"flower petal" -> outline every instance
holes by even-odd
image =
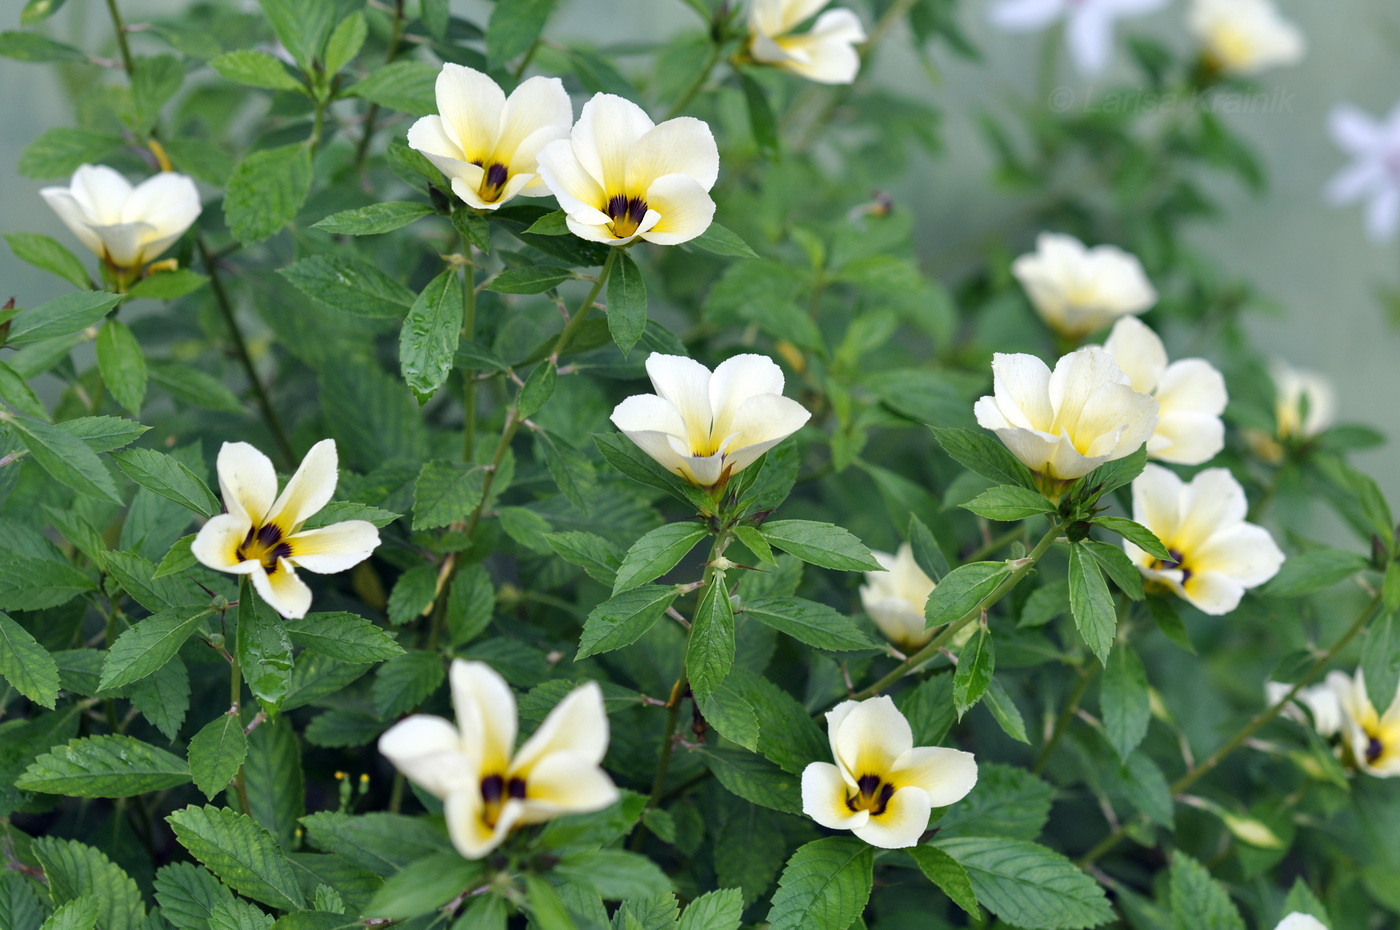
[[[1263,584],[1275,576],[1286,558],[1266,528],[1249,523],[1239,523],[1219,529],[1202,545],[1190,552],[1190,567],[1197,572],[1219,572],[1229,575],[1246,588],[1252,588]]]
[[[906,718],[898,711],[888,694],[862,701],[845,714],[832,734],[833,748],[838,764],[858,780],[867,775],[885,776],[891,769],[896,759],[912,748],[912,731]]]
[[[905,848],[916,845],[927,828],[932,807],[928,794],[919,788],[910,786],[898,789],[891,797],[883,813],[871,817],[867,825],[852,828],[855,835],[873,846],[891,849]]]
[[[407,140],[410,147],[418,151],[438,164],[437,159],[442,158],[455,162],[462,163],[470,162],[458,142],[450,136],[441,117],[437,115],[427,115],[418,120],[408,129]],[[445,169],[439,163],[438,167],[451,177],[452,173]]]
[[[526,796],[523,802],[520,823],[538,823],[566,813],[586,813],[601,810],[618,800],[620,793],[610,777],[599,767],[597,762],[571,752],[555,752],[541,758],[531,769],[526,780]]]
[[[468,757],[461,752],[459,731],[451,722],[436,716],[417,714],[403,719],[381,735],[378,741],[378,750],[404,775],[435,797],[443,800],[453,791],[466,787],[477,788],[479,776]]]
[[[1066,38],[1075,66],[1081,74],[1091,77],[1101,75],[1107,68],[1111,55],[1113,44],[1112,19],[1101,5],[1082,4],[1070,14],[1066,32]]]
[[[869,810],[852,811],[847,802],[850,789],[837,766],[830,763],[812,761],[803,771],[801,780],[802,812],[822,826],[834,829],[852,829],[866,824],[870,818]]]
[[[146,244],[154,238],[156,230],[153,225],[142,222],[135,222],[98,226],[94,226],[93,230],[103,242],[104,254],[114,265],[124,268],[134,268],[144,264],[148,257],[154,257],[154,252],[148,256]]]
[[[1173,545],[1181,523],[1181,499],[1185,489],[1184,482],[1173,472],[1160,466],[1148,464],[1132,484],[1133,514],[1134,521],[1150,529],[1168,546]]]
[[[573,120],[572,102],[561,80],[553,77],[535,76],[521,82],[505,101],[494,155],[497,160],[507,163],[512,172],[534,173],[537,154],[544,144],[555,139],[567,139]],[[525,140],[533,140],[531,150],[523,150]]]
[[[658,178],[647,187],[644,196],[648,206],[647,219],[655,213],[655,222],[642,221],[635,234],[658,245],[677,245],[695,238],[703,233],[712,223],[716,207],[703,185],[686,174],[673,174]]]
[[[710,403],[709,381],[712,376],[710,370],[700,363],[685,356],[676,356],[653,352],[645,362],[646,370],[656,392],[676,409],[686,428],[685,436],[690,445],[690,453],[708,453],[716,450],[710,449],[711,431],[714,416]]]
[[[181,173],[163,172],[144,181],[134,189],[123,207],[123,220],[128,223],[139,222],[150,224],[154,229],[152,236],[144,243],[143,258],[148,261],[156,257],[172,244],[191,226],[202,210],[198,191],[193,180]]]
[[[993,402],[1008,426],[1049,431],[1054,419],[1054,409],[1050,401],[1050,387],[1051,371],[1041,359],[1028,354],[995,353],[993,358],[992,367],[994,382]]]
[[[627,191],[646,191],[657,179],[676,174],[689,176],[707,192],[713,187],[718,177],[719,155],[714,135],[705,122],[691,117],[678,117],[666,121],[649,130],[636,142],[627,158],[626,179]]]
[[[486,663],[456,659],[452,663],[449,674],[450,687],[464,751],[477,760],[478,771],[487,774],[508,772],[515,745],[518,723],[515,697],[506,681]]]
[[[893,768],[888,774],[889,781],[901,787],[912,785],[921,789],[927,794],[931,807],[944,807],[959,801],[969,793],[978,781],[978,767],[972,753],[941,747],[916,747],[909,750],[896,760]]]
[[[607,197],[600,182],[590,174],[577,156],[575,144],[567,140],[558,140],[546,144],[537,155],[539,175],[571,221],[590,226],[605,226],[612,221],[601,208],[607,205]]]
[[[1129,379],[1133,390],[1150,395],[1156,390],[1168,366],[1168,357],[1161,339],[1145,324],[1130,315],[1117,320],[1104,346]]]
[[[221,447],[215,464],[225,510],[258,525],[263,524],[277,494],[277,481],[275,469],[270,459],[250,444],[241,442],[233,443],[225,442]]]
[[[285,540],[292,548],[291,560],[299,567],[320,574],[336,573],[347,570],[368,558],[381,541],[377,529],[372,523],[360,519],[338,523],[322,528],[300,532]]]
[[[730,432],[724,436],[724,452],[732,472],[736,473],[754,462],[763,454],[806,424],[812,415],[800,403],[779,394],[767,394],[748,398],[735,413],[729,425]],[[723,435],[717,429],[715,435]]]
[[[585,103],[571,133],[572,148],[581,165],[608,194],[641,195],[653,178],[647,178],[645,184],[635,190],[629,188],[628,165],[633,148],[655,125],[639,105],[616,95],[599,93]]]
[[[861,60],[856,45],[867,39],[862,25],[855,13],[847,9],[835,9],[822,14],[808,34],[788,37],[777,43],[784,54],[783,60],[775,62],[778,67],[812,81],[827,84],[852,84],[859,71]]]
[[[120,173],[105,165],[91,165],[83,164],[75,171],[70,186],[71,192],[92,225],[103,226],[123,223],[123,207],[132,190],[132,186]]]
[[[481,859],[502,844],[522,812],[519,802],[508,802],[502,806],[494,828],[486,824],[479,784],[474,783],[454,791],[444,799],[444,814],[450,838],[454,846],[461,855],[469,859]]]
[[[783,394],[785,380],[782,370],[769,356],[748,353],[733,356],[720,363],[711,375],[708,387],[709,405],[715,416],[717,433],[730,432],[725,421],[749,398],[765,394]]]
[[[1354,155],[1369,155],[1381,148],[1385,140],[1385,127],[1367,113],[1350,104],[1342,104],[1334,107],[1329,116],[1329,129],[1335,144]]]
[[[1200,465],[1206,463],[1223,450],[1225,442],[1224,424],[1219,416],[1186,412],[1175,412],[1160,415],[1149,446],[1149,454],[1153,459],[1184,465]]]
[[[248,573],[256,590],[266,603],[286,619],[299,619],[305,616],[311,605],[312,595],[310,589],[297,575],[292,564],[285,559],[279,559],[275,570],[269,573],[258,563],[254,563],[258,569]]]
[[[104,254],[104,246],[101,239],[93,230],[88,216],[68,188],[58,187],[40,189],[40,194],[62,221],[84,246],[100,256]]]
[[[1029,32],[1043,30],[1062,15],[1065,10],[1064,0],[1004,0],[989,9],[989,20],[998,28],[1013,32]]]
[[[200,563],[216,571],[234,572],[245,561],[238,557],[237,551],[252,529],[252,524],[247,518],[236,514],[227,513],[212,516],[200,530],[191,544],[191,552]],[[249,573],[244,570],[236,573]]]
[[[1367,212],[1367,226],[1368,234],[1373,242],[1387,242],[1393,239],[1400,224],[1400,186],[1388,180],[1386,186],[1374,196]]]
[[[1211,536],[1243,522],[1247,511],[1247,502],[1243,489],[1227,468],[1211,468],[1198,473],[1185,488],[1180,499],[1181,524],[1175,536],[1176,547],[1185,553],[1193,554],[1205,545]]]
[[[588,682],[572,691],[551,710],[535,733],[529,738],[516,754],[511,766],[511,773],[521,773],[530,781],[533,766],[540,763],[548,756],[559,753],[566,753],[594,767],[601,762],[607,750],[609,738],[609,725],[601,690],[597,682]]]
[[[435,83],[436,99],[446,134],[456,142],[468,161],[484,160],[494,151],[499,134],[502,113],[506,102],[504,93],[494,80],[476,69],[448,62],[444,65]]]
[[[334,494],[338,473],[338,458],[334,439],[325,439],[315,444],[308,452],[298,468],[268,512],[265,523],[276,523],[286,535],[295,532],[306,520],[324,507]]]
[[[1220,616],[1231,612],[1237,607],[1246,589],[1233,577],[1217,572],[1202,572],[1193,575],[1180,586],[1186,598],[1196,608],[1209,615]]]

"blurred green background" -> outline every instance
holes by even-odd
[[[1380,117],[1400,99],[1400,5],[1386,0],[1281,1],[1280,6],[1308,35],[1309,51],[1302,65],[1268,72],[1258,82],[1278,105],[1225,117],[1256,146],[1269,178],[1270,190],[1259,199],[1219,176],[1205,182],[1226,208],[1220,220],[1191,229],[1195,246],[1212,252],[1229,272],[1250,281],[1275,304],[1249,315],[1248,324],[1261,349],[1330,376],[1337,388],[1341,420],[1367,423],[1393,438],[1400,435],[1396,355],[1400,345],[1400,299],[1390,312],[1380,293],[1400,286],[1400,242],[1376,245],[1366,239],[1361,208],[1334,209],[1322,202],[1322,185],[1347,162],[1327,134],[1327,115],[1335,104],[1348,101]],[[899,36],[885,43],[870,77],[931,100],[943,111],[944,157],[924,159],[907,177],[892,179],[887,190],[919,216],[919,250],[927,269],[949,282],[980,258],[980,245],[1004,228],[1014,228],[1025,199],[997,190],[990,173],[991,155],[976,122],[978,113],[1033,94],[1042,37],[999,34],[986,23],[986,0],[963,0],[959,14],[967,36],[984,54],[983,62],[966,61],[935,45],[932,74]],[[53,67],[0,59],[0,202],[5,205],[0,231],[45,232],[79,252],[80,248],[36,194],[47,183],[20,177],[14,168],[25,145],[48,128],[72,124],[72,109]],[[602,45],[648,40],[698,27],[698,19],[678,0],[563,0],[554,25],[562,34],[590,36]],[[71,0],[45,27],[50,35],[99,54],[115,54],[106,9],[98,0]],[[62,293],[67,285],[15,259],[7,248],[0,248],[0,302],[12,295],[24,306]],[[1183,25],[1187,1],[1177,0],[1163,11],[1128,23],[1123,32],[1153,36],[1183,50],[1191,46]],[[1062,64],[1056,100],[1081,105],[1126,78],[1125,67],[1096,82],[1084,81]],[[1400,498],[1400,464],[1389,445],[1359,456],[1356,464],[1374,474],[1392,499]],[[180,0],[123,0],[128,23],[181,8]],[[1174,357],[1189,354],[1218,355],[1213,346],[1176,341],[1169,346]],[[0,13],[0,29],[17,29],[21,3],[11,2]],[[485,2],[454,0],[456,13],[484,18]],[[863,201],[869,191],[851,191],[851,203]],[[1020,250],[1029,240],[1007,243]]]

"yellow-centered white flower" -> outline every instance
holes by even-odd
[[[808,33],[794,34],[796,28],[826,6],[829,0],[753,0],[749,14],[750,54],[754,60],[777,67],[816,82],[832,84],[848,84],[854,81],[860,65],[860,56],[855,46],[867,39],[859,18],[852,10],[841,8],[826,11],[819,16]]]
[[[611,94],[598,94],[585,104],[569,138],[547,144],[538,156],[540,174],[566,214],[568,229],[581,238],[616,246],[627,245],[638,237],[662,245],[676,245],[699,236],[711,224],[716,206],[708,193],[717,179],[719,163],[717,144],[706,122],[689,117],[678,117],[656,125],[638,105]]]
[[[535,76],[524,81],[507,97],[496,82],[478,70],[447,62],[436,80],[436,96],[439,114],[421,117],[408,131],[408,144],[423,154],[450,179],[453,192],[470,207],[493,211],[516,196],[547,196],[549,191],[538,174],[537,155],[547,143],[567,138],[573,117],[572,104],[560,79]]]
[[[1328,930],[1327,926],[1313,916],[1300,912],[1292,912],[1286,916],[1274,930]]]
[[[1328,674],[1327,683],[1334,691],[1341,709],[1343,748],[1345,754],[1358,769],[1378,777],[1392,777],[1400,775],[1400,689],[1385,712],[1379,713],[1369,698],[1362,670],[1358,669],[1353,678],[1338,670]]]
[[[311,591],[295,572],[297,567],[321,574],[343,572],[369,557],[380,541],[376,526],[364,520],[352,520],[303,531],[302,525],[329,502],[337,485],[337,454],[334,440],[325,439],[313,446],[279,496],[274,465],[265,455],[247,443],[223,443],[216,462],[225,513],[212,517],[201,529],[190,547],[193,555],[204,565],[215,570],[249,576],[258,594],[284,618],[302,618],[310,608]]]
[[[830,829],[849,830],[869,844],[883,848],[905,848],[917,844],[928,825],[931,810],[960,801],[976,785],[978,770],[973,754],[943,747],[914,747],[911,726],[887,695],[860,701],[844,701],[826,714],[830,745],[835,763],[811,762],[802,774],[803,813]]]
[[[1334,386],[1326,377],[1314,372],[1295,369],[1283,362],[1277,360],[1271,364],[1271,375],[1275,385],[1275,408],[1278,439],[1311,439],[1331,427],[1335,421],[1337,404]]]
[[[1229,400],[1223,375],[1207,361],[1197,358],[1182,359],[1170,364],[1162,341],[1152,330],[1135,317],[1124,317],[1116,323],[1104,347],[1130,380],[1133,388],[1156,399],[1159,407],[1157,423],[1148,445],[1149,457],[1186,466],[1204,464],[1224,448],[1224,426],[1221,416]]]
[[[876,551],[871,554],[886,570],[865,572],[866,584],[860,588],[861,600],[867,612],[883,634],[901,650],[912,651],[924,646],[934,635],[935,630],[926,626],[924,607],[936,585],[915,561],[910,543],[903,543],[894,555]]]
[[[1035,309],[1048,324],[1067,339],[1076,340],[1111,324],[1121,317],[1145,312],[1156,303],[1158,296],[1137,257],[1110,244],[1088,248],[1073,236],[1043,232],[1037,239],[1037,251],[1019,257],[1012,263],[1012,271],[1022,285]]]
[[[1106,70],[1111,60],[1113,45],[1113,31],[1116,20],[1146,15],[1166,6],[1169,0],[999,0],[989,9],[992,23],[1007,31],[1020,32],[1041,31],[1062,18],[1065,24],[1065,41],[1078,71],[1089,76],[1097,76]]]
[[[1154,398],[1135,390],[1112,356],[1100,347],[1090,346],[1075,351],[1058,360],[1053,373],[1040,358],[1025,354],[995,354],[993,362],[994,394],[980,398],[973,409],[980,426],[994,431],[1014,455],[1030,469],[1052,480],[1066,481],[1079,478],[1100,465],[1132,454],[1151,438],[1157,421],[1158,403]]]
[[[82,243],[113,267],[124,269],[138,268],[155,259],[171,245],[192,225],[202,210],[197,188],[188,176],[172,172],[164,172],[153,176],[135,187],[115,170],[107,166],[82,164],[75,172],[68,187],[43,188],[39,193],[64,223]]]
[[[1234,611],[1246,590],[1263,584],[1276,574],[1286,558],[1266,529],[1245,521],[1247,503],[1243,489],[1227,469],[1217,468],[1200,471],[1189,484],[1167,469],[1150,463],[1132,485],[1134,520],[1154,532],[1172,556],[1167,561],[1157,559],[1126,540],[1123,548],[1148,581],[1165,586],[1206,614],[1221,615]]]
[[[1229,74],[1254,75],[1273,67],[1294,65],[1304,57],[1306,45],[1303,33],[1294,23],[1282,17],[1272,0],[1194,0],[1188,19],[1189,26],[1203,44],[1208,63]]]
[[[600,765],[609,743],[609,726],[599,685],[592,681],[572,690],[548,715],[533,735],[516,751],[518,723],[515,697],[507,683],[485,663],[456,659],[448,674],[457,724],[434,715],[412,715],[390,728],[378,740],[379,751],[412,781],[443,802],[449,836],[457,850],[468,859],[480,859],[500,845],[512,828],[543,822],[565,814],[597,811],[615,802],[620,793]]]
[[[1283,715],[1305,726],[1312,726],[1323,738],[1329,738],[1339,733],[1342,727],[1342,710],[1335,691],[1329,684],[1324,683],[1300,690],[1290,705],[1283,710]],[[1280,702],[1293,688],[1288,684],[1270,681],[1265,684],[1267,703],[1271,706]],[[1306,714],[1302,708],[1308,709]]]
[[[709,488],[726,483],[730,477],[757,460],[762,454],[802,427],[811,414],[797,402],[783,396],[784,376],[778,365],[764,355],[741,354],[724,361],[713,371],[687,357],[652,353],[646,360],[646,370],[657,393],[631,396],[615,407],[610,419],[624,434],[662,466],[699,487]]]

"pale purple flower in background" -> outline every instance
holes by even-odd
[[[1400,227],[1400,104],[1381,122],[1353,106],[1343,103],[1333,109],[1330,119],[1330,132],[1337,145],[1354,158],[1353,163],[1333,178],[1325,190],[1326,199],[1334,205],[1342,206],[1365,200],[1369,202],[1367,217],[1368,234],[1374,242],[1391,241]]]
[[[1041,31],[1063,18],[1066,25],[1066,41],[1077,70],[1088,77],[1104,73],[1110,61],[1113,43],[1113,28],[1116,20],[1143,16],[1163,9],[1171,0],[1001,0],[991,8],[990,19],[994,25],[1006,31],[1021,32]]]

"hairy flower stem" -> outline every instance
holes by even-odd
[[[1193,766],[1169,787],[1173,800],[1178,799],[1200,779],[1213,770],[1227,757],[1242,746],[1259,730],[1271,722],[1285,710],[1296,695],[1320,675],[1330,663],[1372,620],[1383,602],[1378,593],[1366,605],[1346,632],[1314,662],[1281,699],[1258,713],[1224,744],[1203,761]],[[1127,833],[1129,826],[1119,826],[1086,853],[1079,861],[1080,866],[1090,865],[1112,850]]]
[[[466,254],[467,262],[463,267],[463,287],[464,309],[463,334],[468,341],[474,340],[476,324],[476,302],[474,248],[463,236],[461,242]],[[477,383],[475,378],[464,375],[464,386],[463,403],[464,409],[463,460],[470,463],[474,454],[477,410]]]
[[[261,412],[263,420],[270,432],[285,466],[292,467],[297,463],[297,458],[280,420],[258,375],[237,320],[236,315],[228,294],[224,286],[217,262],[212,256],[202,236],[196,236],[196,245],[210,278],[210,285],[217,304],[224,318],[235,348]]]
[[[1015,587],[1039,561],[1061,535],[1068,523],[1055,524],[1041,539],[1033,550],[1023,559],[1006,579],[961,617],[951,623],[925,646],[872,685],[850,696],[853,700],[863,700],[879,693],[919,666],[938,655],[947,642],[968,624],[980,619],[982,615]]]
[[[242,685],[240,665],[236,641],[233,649],[226,652],[230,662],[230,707],[228,713],[235,717],[235,721],[241,726],[241,718],[240,714]],[[240,764],[233,781],[242,812],[251,816],[251,812],[244,771],[244,766]],[[253,608],[251,599],[255,596],[247,576],[240,576],[238,600],[241,614],[246,608],[250,613]],[[240,622],[239,636],[243,633]]]
[[[135,66],[126,34],[126,30],[118,9],[116,0],[107,0],[106,4],[113,23],[114,29],[124,66],[128,76],[134,74]]]

